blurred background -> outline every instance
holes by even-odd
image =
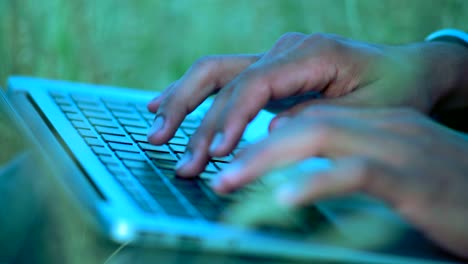
[[[50,0],[0,0],[0,85],[3,86],[10,75],[28,75],[49,78],[141,88],[152,90],[162,90],[170,83],[180,77],[197,58],[210,54],[235,53],[253,53],[268,50],[284,32],[295,31],[306,33],[329,32],[364,41],[397,45],[422,40],[430,33],[438,29],[452,27],[468,31],[468,0],[243,0]],[[3,220],[17,223],[28,237],[39,237],[23,250],[25,261],[34,258],[43,259],[42,263],[103,263],[117,248],[113,245],[97,252],[99,241],[88,227],[79,224],[79,215],[56,190],[60,189],[42,179],[35,185],[30,185],[30,173],[26,171],[24,178],[20,177],[9,185],[3,180],[0,186],[3,199],[0,204],[11,203]],[[21,150],[23,140],[0,115],[0,140],[2,147],[0,153],[0,165],[12,158],[12,153]],[[18,220],[28,213],[32,216],[26,219],[34,220],[31,231],[23,228]],[[44,211],[42,201],[54,201],[48,209]],[[24,186],[23,192],[15,192],[14,184]],[[31,208],[36,208],[44,219],[33,214]],[[3,173],[3,177],[19,173],[13,169],[11,173]],[[31,190],[32,198],[20,198]],[[54,202],[63,201],[63,205],[59,206]],[[12,228],[9,234],[19,231]],[[35,202],[28,205],[25,200]],[[9,226],[0,221],[4,228]]]
[[[446,27],[455,27],[468,31],[468,1],[464,0],[336,0],[332,1],[320,0],[193,0],[122,0],[104,1],[82,0],[0,0],[0,84],[4,84],[8,75],[17,74],[160,90],[184,73],[194,60],[204,55],[224,53],[249,53],[265,51],[285,32],[296,31],[307,33],[320,32],[329,32],[364,41],[392,44],[399,44],[421,40],[432,31]]]

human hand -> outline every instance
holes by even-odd
[[[249,147],[214,180],[213,187],[217,192],[225,193],[240,187],[259,177],[277,169],[291,165],[309,157],[318,156],[329,158],[335,164],[328,169],[323,169],[308,175],[297,175],[290,179],[275,191],[278,202],[290,206],[303,205],[324,198],[354,192],[363,192],[381,199],[390,205],[411,223],[440,245],[461,256],[468,257],[468,210],[466,206],[468,182],[468,137],[464,134],[460,134],[436,123],[419,113],[412,110],[392,109],[359,109],[324,106],[312,106],[303,110],[295,116],[282,121],[279,126],[272,131],[269,137],[260,142]]]
[[[308,100],[279,115],[293,114],[308,105],[319,102],[346,105],[375,106],[395,106],[402,105],[414,107],[423,111],[429,111],[439,98],[445,95],[458,79],[450,74],[455,66],[460,66],[455,62],[461,53],[458,46],[450,44],[427,43],[396,47],[367,44],[346,39],[334,35],[289,33],[280,38],[273,48],[264,54],[248,55],[212,56],[201,59],[192,66],[182,78],[171,85],[158,97],[152,100],[148,105],[149,110],[156,113],[156,118],[149,134],[149,141],[154,144],[166,143],[174,134],[183,119],[210,95],[219,91],[213,104],[197,131],[191,138],[184,156],[176,168],[180,176],[196,176],[202,171],[210,156],[223,156],[228,154],[238,142],[246,126],[268,102],[314,92],[321,92],[321,100]]]

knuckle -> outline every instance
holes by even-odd
[[[332,122],[331,122],[324,119],[320,120],[317,120],[312,123],[310,128],[312,133],[312,135],[316,142],[318,142],[321,144],[327,145],[333,138],[338,128],[337,125]]]
[[[253,67],[243,73],[239,81],[243,83],[243,86],[250,87],[256,87],[256,89],[262,89],[269,86],[271,82],[271,77],[263,68]]]
[[[199,71],[205,72],[209,72],[215,69],[219,66],[220,60],[219,56],[213,55],[209,55],[200,58],[194,63],[193,68]]]
[[[308,36],[304,41],[303,45],[310,46],[315,46],[324,50],[337,50],[341,47],[340,43],[337,39],[337,38],[332,35],[323,33],[316,33]]]
[[[284,34],[279,38],[279,39],[277,43],[280,44],[285,43],[283,42],[288,42],[292,40],[297,40],[301,39],[305,36],[306,36],[305,34],[297,32],[288,32]]]
[[[319,42],[329,39],[329,35],[324,33],[318,32],[320,33],[315,33],[308,36],[307,39],[308,41],[312,41]]]

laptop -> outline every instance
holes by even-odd
[[[211,159],[203,173],[191,180],[183,179],[176,176],[174,168],[184,151],[190,137],[195,131],[211,103],[210,98],[186,118],[171,140],[166,144],[159,146],[148,144],[146,134],[155,116],[146,109],[147,102],[155,96],[155,92],[123,88],[17,76],[8,78],[7,95],[2,95],[2,108],[12,112],[21,119],[22,129],[30,134],[48,163],[55,169],[54,175],[78,205],[97,231],[116,243],[150,247],[163,247],[221,253],[276,257],[290,259],[350,263],[453,263],[446,256],[432,255],[426,246],[418,247],[413,245],[429,245],[411,240],[400,241],[395,245],[368,251],[351,247],[338,243],[328,243],[313,235],[313,228],[302,226],[283,228],[271,226],[248,229],[223,222],[221,217],[225,208],[233,203],[241,201],[246,193],[240,192],[220,197],[209,188],[209,181],[248,144],[266,136],[268,123],[274,115],[263,112],[249,125],[239,145],[229,156]],[[307,209],[314,212],[314,220],[342,230],[348,227],[339,225],[339,216],[326,206],[317,205]],[[324,159],[311,159],[312,166],[324,166]],[[306,242],[303,234],[310,233]],[[320,223],[306,223],[312,226]]]

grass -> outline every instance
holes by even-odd
[[[336,0],[332,1],[320,0],[202,0],[192,1],[186,0],[170,1],[130,0],[108,1],[76,0],[72,1],[60,0],[0,0],[0,84],[4,84],[9,75],[18,74],[96,83],[160,90],[177,78],[198,58],[207,54],[260,52],[269,49],[282,34],[289,31],[312,32],[330,32],[365,41],[392,44],[420,41],[431,32],[440,28],[453,27],[468,30],[468,0],[440,0],[436,1],[418,0]],[[101,263],[113,252],[100,253],[100,258],[94,255],[98,250],[93,234],[77,224],[76,212],[71,212],[68,206],[53,208],[44,225],[41,249],[45,255],[55,256],[55,260],[43,262],[90,263]],[[15,132],[0,124],[2,142],[14,142]],[[8,150],[8,144],[2,143],[2,162]],[[57,195],[53,200],[61,200],[61,196]]]
[[[177,78],[199,57],[209,54],[259,52],[269,49],[277,38],[287,31],[314,32],[332,32],[360,40],[393,44],[420,41],[432,31],[446,27],[455,27],[468,30],[468,2],[463,0],[442,0],[429,2],[425,0],[360,0],[253,0],[230,1],[226,0],[133,1],[47,0],[38,2],[30,0],[3,0],[0,4],[0,80],[1,84],[10,74],[20,74],[97,83],[101,83],[160,90]]]

